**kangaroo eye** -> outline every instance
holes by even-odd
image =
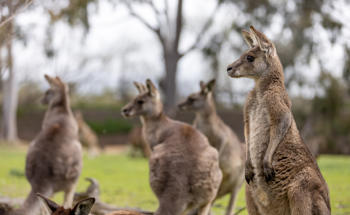
[[[145,102],[143,100],[139,100],[138,99],[137,104],[141,105]]]
[[[248,62],[253,62],[255,58],[253,56],[249,55],[246,56],[248,57],[246,57]]]
[[[190,98],[187,100],[191,103],[192,103],[196,100],[194,98]]]

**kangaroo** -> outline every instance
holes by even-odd
[[[70,208],[66,209],[63,207],[58,205],[58,204],[39,193],[36,195],[41,198],[43,200],[47,207],[51,215],[87,215],[91,212],[95,202],[95,198],[93,197],[88,198],[78,201],[73,208]],[[131,210],[118,210],[111,213],[109,213],[106,215],[152,215],[152,213],[143,213]],[[107,213],[101,212],[103,213],[95,213],[97,214],[105,214]]]
[[[110,215],[143,215],[145,214],[136,211],[122,210],[114,212],[107,214]]]
[[[99,146],[97,134],[93,131],[85,121],[83,115],[80,111],[76,111],[75,110],[74,115],[78,124],[78,129],[79,139],[82,144],[82,146],[87,148],[89,156],[93,157],[99,154]]]
[[[44,76],[50,85],[50,89],[46,91],[44,98],[42,99],[42,103],[48,105],[48,109],[45,114],[41,131],[29,146],[26,161],[25,174],[31,186],[31,190],[23,205],[19,210],[19,214],[33,215],[37,215],[40,207],[36,193],[41,193],[46,196],[51,196],[55,193],[61,191],[65,191],[64,200],[64,207],[71,207],[72,205],[75,189],[82,167],[82,151],[80,142],[78,140],[78,127],[70,107],[68,92],[68,87],[59,77],[53,78],[47,75]]]
[[[210,144],[218,150],[219,154],[219,162],[220,168],[223,174],[223,179],[220,186],[216,199],[220,198],[226,194],[230,194],[230,198],[228,206],[226,210],[226,215],[231,215],[234,210],[236,197],[244,181],[244,174],[245,152],[244,145],[240,143],[239,139],[229,126],[227,126],[217,114],[212,92],[215,85],[215,78],[206,84],[201,81],[200,84],[200,91],[189,95],[186,100],[178,105],[180,110],[193,111],[197,114],[194,121],[194,127],[207,136]]]
[[[163,109],[163,105],[158,91],[152,82],[148,79],[145,85],[138,83],[134,83],[140,94],[122,109],[122,116],[127,117],[140,116],[143,127],[143,135],[146,142],[150,145],[152,152],[149,160],[150,170],[150,185],[158,200],[159,206],[154,215],[172,215],[187,214],[192,210],[198,208],[200,215],[207,215],[210,211],[211,205],[216,195],[222,179],[222,174],[219,167],[217,150],[210,146],[206,137],[190,125],[171,119],[164,114]]]
[[[283,69],[274,44],[262,33],[251,26],[250,32],[242,30],[243,36],[250,48],[237,60],[227,67],[228,75],[234,78],[246,77],[255,80],[255,87],[249,94],[245,103],[244,112],[245,137],[247,150],[247,157],[245,167],[245,177],[247,182],[246,193],[247,208],[250,215],[329,215],[331,210],[327,185],[314,158],[301,138],[291,111],[291,103],[285,88]]]
[[[39,193],[36,195],[39,197],[43,200],[47,207],[51,215],[88,215],[95,201],[95,199],[93,198],[88,198],[80,201],[76,203],[74,207],[72,208],[65,209],[64,207],[58,205],[58,204]]]

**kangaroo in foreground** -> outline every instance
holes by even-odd
[[[47,207],[51,215],[88,215],[95,201],[95,199],[93,198],[88,198],[80,201],[76,203],[76,205],[72,208],[66,208],[66,209],[63,207],[58,205],[58,204],[44,196],[44,195],[38,193],[37,196],[39,197],[43,200]]]
[[[73,200],[76,184],[80,175],[82,164],[82,151],[80,142],[78,140],[78,127],[70,107],[68,91],[68,87],[59,77],[53,78],[47,75],[44,76],[50,85],[50,89],[46,91],[45,95],[42,101],[44,104],[48,104],[48,110],[46,111],[41,130],[37,137],[32,142],[29,147],[26,160],[25,174],[31,186],[31,190],[21,209],[23,213],[19,212],[19,214],[33,215],[37,215],[40,207],[36,193],[41,193],[46,196],[52,196],[55,192],[64,191],[64,207],[71,207]]]
[[[219,154],[219,164],[223,174],[223,178],[216,199],[230,193],[230,200],[226,211],[226,215],[231,215],[234,210],[236,197],[244,181],[244,174],[245,152],[244,145],[240,143],[239,139],[229,126],[227,126],[217,114],[214,100],[212,92],[215,84],[215,79],[205,84],[204,82],[200,82],[200,91],[189,95],[186,100],[178,105],[181,110],[194,111],[196,115],[193,126],[207,136],[210,144],[218,150]]]
[[[329,215],[331,210],[327,185],[321,173],[315,160],[301,138],[291,111],[291,104],[284,85],[284,78],[283,69],[274,44],[263,34],[251,26],[249,31],[242,31],[243,36],[250,48],[237,60],[227,67],[228,75],[234,78],[245,77],[253,79],[255,83],[255,87],[248,95],[244,109],[245,136],[247,151],[247,157],[245,171],[245,177],[248,184],[246,188],[246,196],[247,208],[250,215]]]
[[[143,127],[143,133],[145,141],[150,145],[152,152],[149,160],[150,170],[150,185],[158,200],[159,206],[154,215],[173,215],[188,214],[191,210],[199,208],[199,215],[207,215],[210,211],[211,205],[217,193],[222,177],[218,161],[218,153],[214,148],[210,146],[206,137],[190,125],[170,119],[164,114],[159,92],[151,81],[148,79],[145,85],[138,83],[134,83],[139,91],[139,95],[122,109],[122,113],[125,117],[140,116]]]
[[[95,202],[95,198],[88,198],[78,201],[73,208],[68,208],[66,209],[48,198],[41,194],[37,194],[37,196],[41,198],[43,200],[47,207],[51,215],[89,215],[93,207]],[[128,210],[119,210],[111,213],[108,213],[108,215],[147,215],[136,211]]]

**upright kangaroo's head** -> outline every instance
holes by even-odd
[[[178,108],[181,110],[193,111],[197,111],[204,110],[212,105],[212,92],[215,85],[216,80],[214,79],[205,84],[202,80],[200,83],[200,91],[189,95],[183,103],[178,104]]]
[[[241,57],[227,67],[227,71],[228,75],[235,78],[244,77],[251,78],[256,80],[264,76],[268,76],[272,73],[281,73],[277,75],[283,75],[282,70],[282,66],[278,57],[275,46],[264,34],[258,31],[252,26],[250,26],[250,32],[242,30],[242,34],[247,44],[249,45],[250,49],[241,55]]]
[[[138,90],[139,91],[139,95],[137,96],[130,102],[122,108],[122,114],[124,117],[143,116],[150,117],[157,116],[162,113],[163,109],[163,107],[162,103],[160,99],[160,95],[158,91],[155,86],[150,79],[146,79],[146,86],[141,83],[134,82],[134,84]]]
[[[76,205],[72,208],[74,209],[66,209],[59,205],[53,201],[42,195],[38,193],[37,195],[42,199],[47,206],[51,214],[52,215],[88,215],[95,201],[95,199],[93,198],[88,198],[80,201],[76,203]]]
[[[68,88],[67,84],[63,83],[61,79],[58,77],[56,77],[54,78],[47,75],[44,76],[48,83],[49,83],[50,87],[45,93],[44,96],[41,101],[42,101],[43,104],[51,106],[54,106],[62,104],[65,102],[65,98],[68,93]]]

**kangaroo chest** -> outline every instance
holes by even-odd
[[[269,142],[270,136],[269,131],[270,133],[270,122],[269,115],[267,110],[262,103],[261,99],[256,99],[254,104],[248,112],[249,126],[249,151],[252,164],[257,174],[261,171],[262,163],[263,158]]]
[[[155,129],[149,128],[144,126],[142,129],[142,133],[144,138],[147,143],[148,144],[152,147],[153,147],[158,144],[158,137],[157,133]]]

